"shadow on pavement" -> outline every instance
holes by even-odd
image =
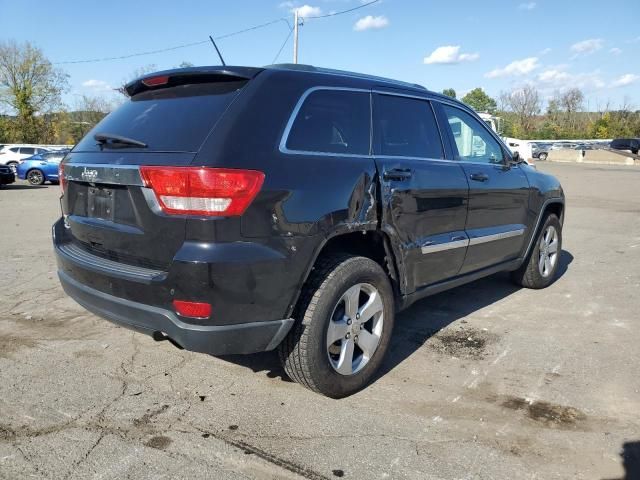
[[[608,479],[611,480],[640,480],[640,441],[625,442],[622,447],[622,451],[620,454],[625,472],[623,477],[615,479]]]
[[[373,382],[385,375],[410,356],[440,330],[476,311],[486,307],[514,293],[520,289],[510,281],[509,274],[503,272],[485,278],[424,299],[397,315],[393,334],[389,350],[385,359]],[[218,357],[224,360],[249,368],[255,372],[265,371],[270,378],[278,378],[291,383],[279,361],[277,351],[249,355],[231,355]],[[574,258],[568,251],[562,250],[557,278],[561,278],[567,271]]]
[[[11,184],[7,185],[1,185],[0,190],[21,190],[36,189],[49,188],[49,186],[47,185],[37,185],[17,184]]]

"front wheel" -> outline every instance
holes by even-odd
[[[554,280],[558,270],[561,253],[562,243],[562,226],[558,218],[555,214],[549,214],[537,235],[534,241],[533,249],[523,265],[517,270],[512,273],[512,278],[516,284],[527,288],[538,289],[544,288],[551,284]]]
[[[17,172],[18,163],[16,162],[9,162],[5,165],[9,166],[14,174]]]
[[[296,310],[296,323],[279,348],[280,358],[286,372],[291,379],[314,391],[333,398],[341,398],[355,393],[367,385],[379,367],[388,348],[394,323],[394,296],[388,277],[380,265],[369,258],[337,254],[319,260],[306,283]]]
[[[538,157],[540,159],[538,160],[545,161],[547,158],[548,154],[543,152],[544,153],[540,153]]]
[[[27,174],[27,179],[28,183],[35,186],[42,185],[44,184],[45,180],[44,174],[39,170],[35,169],[34,170],[30,170]]]

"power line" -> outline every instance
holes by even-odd
[[[201,41],[188,43],[156,50],[141,52],[119,56],[106,57],[89,59],[58,62],[54,62],[53,65],[63,65],[89,63],[95,63],[107,61],[118,60],[154,54],[181,49],[204,44],[211,41],[208,39]],[[290,29],[292,28],[287,19],[283,18],[279,18],[268,22],[243,29],[216,37],[213,38],[216,40],[221,40],[244,33],[266,27],[282,21],[285,22]]]
[[[281,53],[287,43],[293,32],[293,29],[290,29],[290,30],[280,48],[278,52],[271,63],[274,64],[275,64]]]
[[[381,0],[373,0],[363,4],[349,9],[337,12],[330,13],[322,15],[302,17],[306,20],[309,19],[316,19],[330,17],[339,15],[351,12],[371,5],[379,2]]]

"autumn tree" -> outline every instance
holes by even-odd
[[[41,140],[45,125],[43,115],[51,112],[61,106],[61,95],[68,87],[68,75],[62,71],[54,67],[41,50],[28,42],[21,44],[10,40],[0,42],[0,104],[4,106],[6,112],[17,115],[15,119],[9,126],[9,136],[14,142],[37,143]]]
[[[501,94],[501,103],[505,105],[507,110],[513,112],[516,120],[517,124],[514,128],[517,133],[522,132],[523,135],[528,136],[534,131],[535,125],[535,117],[540,113],[542,101],[539,93],[537,89],[529,84],[524,87],[507,93],[505,92]]]

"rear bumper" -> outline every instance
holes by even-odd
[[[158,340],[169,339],[187,350],[215,355],[236,354],[245,354],[271,350],[275,348],[286,335],[293,324],[293,319],[225,325],[194,325],[183,322],[171,311],[113,296],[89,287],[75,280],[60,269],[58,273],[64,291],[83,307],[95,314],[121,326],[150,335]]]
[[[12,173],[0,173],[0,185],[5,184],[10,184],[15,182],[15,175]]]

